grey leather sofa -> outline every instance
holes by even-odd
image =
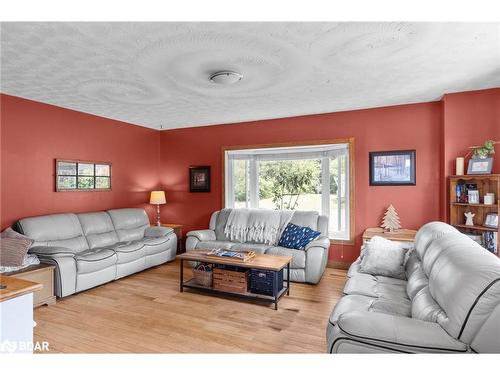
[[[221,214],[222,211],[217,211],[212,214],[209,225],[209,229],[192,231],[187,233],[186,246],[186,251],[190,251],[196,249],[213,249],[217,248],[237,250],[251,250],[257,253],[262,253],[274,255],[288,255],[293,257],[291,264],[290,275],[291,281],[312,283],[317,284],[320,280],[324,272],[327,262],[330,243],[328,236],[328,217],[320,215],[314,211],[294,211],[293,215],[290,222],[300,226],[307,226],[314,230],[321,231],[321,236],[313,241],[303,250],[292,249],[261,243],[238,243],[229,241],[225,235],[224,230],[228,217],[227,210],[224,210],[225,214]]]
[[[359,273],[360,258],[348,270],[348,278],[344,291],[345,295],[339,300],[329,318],[327,329],[327,352],[335,353],[500,353],[500,260],[469,238],[445,223],[433,222],[423,226],[416,234],[415,249],[407,260],[406,267],[407,281]]]
[[[37,255],[43,263],[56,265],[55,292],[58,297],[64,297],[108,282],[175,259],[177,244],[177,239],[171,228],[150,226],[149,219],[145,211],[137,208],[126,208],[99,212],[55,214],[21,219],[16,224],[17,230],[35,240],[29,252]]]

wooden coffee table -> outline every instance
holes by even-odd
[[[180,293],[185,288],[190,288],[210,292],[215,294],[232,295],[257,300],[266,300],[274,303],[275,310],[278,310],[278,301],[285,294],[290,295],[290,265],[292,258],[291,256],[280,256],[261,254],[257,254],[249,260],[245,262],[223,257],[217,258],[205,255],[210,250],[193,250],[176,256],[180,261]],[[222,291],[215,289],[211,286],[203,286],[198,284],[192,279],[184,282],[184,274],[183,269],[184,265],[184,261],[190,261],[235,266],[251,269],[273,271],[274,279],[274,290],[272,296],[248,292],[236,292]],[[281,290],[277,290],[278,284],[278,273],[286,268],[287,272],[287,279]]]

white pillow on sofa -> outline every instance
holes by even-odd
[[[401,279],[405,279],[405,264],[409,250],[409,244],[402,244],[397,242],[391,241],[379,236],[375,236],[365,245],[359,271],[363,273],[374,275],[391,277]]]

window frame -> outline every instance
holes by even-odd
[[[231,151],[253,149],[275,148],[288,147],[313,146],[319,146],[327,144],[348,144],[348,176],[349,186],[348,190],[349,198],[348,196],[349,207],[348,211],[349,231],[349,239],[334,239],[330,238],[330,244],[354,245],[355,241],[355,219],[354,215],[355,209],[355,201],[354,197],[355,187],[355,151],[355,146],[354,137],[349,138],[333,139],[310,141],[301,141],[281,143],[261,144],[243,145],[221,146],[221,161],[222,171],[221,176],[222,206],[225,207],[226,199],[226,188],[225,184],[227,177],[230,168],[226,168],[227,160],[226,152]]]
[[[108,162],[92,161],[85,160],[65,159],[55,159],[55,192],[103,192],[112,191],[112,163]],[[78,164],[92,164],[94,172],[92,175],[81,175],[81,177],[92,177],[94,181],[94,188],[84,189],[78,187],[78,177],[80,176],[78,173]],[[76,175],[65,175],[59,174],[59,163],[72,163],[76,164]],[[58,178],[61,176],[67,176],[76,178],[76,188],[65,188],[59,187],[58,182]],[[104,177],[109,178],[109,188],[96,188],[96,177]],[[109,176],[96,175],[96,165],[105,165],[109,166]]]

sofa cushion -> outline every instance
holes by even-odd
[[[234,242],[226,241],[199,241],[196,245],[196,249],[210,249],[208,250],[215,249],[231,249],[235,244]]]
[[[240,243],[236,243],[238,244],[234,244],[231,248],[231,250],[238,251],[254,251],[254,252],[259,254],[263,254],[271,247],[273,247],[271,245],[261,244],[254,244],[246,243],[242,244]]]
[[[319,215],[317,211],[294,211],[291,219],[290,223],[303,227],[308,227],[315,231],[318,230],[318,217]]]
[[[447,245],[443,244],[444,248],[434,263],[429,275],[429,289],[433,298],[445,313],[446,317],[438,317],[438,322],[452,337],[469,344],[475,335],[496,306],[500,303],[500,259],[463,234],[464,239],[460,244],[453,241]]]
[[[131,242],[123,243],[119,243],[115,244],[112,248],[117,254],[117,264],[121,264],[131,262],[141,258],[145,256],[145,251],[144,249],[145,245],[140,241],[133,241]]]
[[[451,232],[458,233],[459,231],[455,228],[448,224],[441,222],[430,222],[421,227],[417,232],[415,236],[415,247],[418,256],[420,260],[423,260],[428,247],[434,240],[439,238],[446,234]]]
[[[349,277],[353,277],[359,274],[364,274],[360,272],[360,266],[361,260],[358,256],[358,259],[354,262],[353,262],[349,268],[346,276]]]
[[[146,228],[150,227],[149,219],[144,209],[134,208],[127,208],[123,209],[107,210],[111,218],[117,234],[119,242],[125,242],[139,240],[143,238],[145,233]]]
[[[113,224],[109,215],[107,212],[92,212],[88,213],[84,213],[76,214],[79,220],[84,234],[87,240],[90,249],[101,247],[107,247],[116,244],[118,241],[118,237],[115,231]]]
[[[412,300],[419,291],[424,288],[428,286],[428,279],[423,270],[421,263],[418,263],[418,265],[409,278],[407,284],[406,289],[408,297]]]
[[[378,281],[375,277],[370,277],[370,275],[363,275],[361,274],[348,279],[344,288],[344,294],[350,294],[365,295],[365,296],[390,299],[408,299],[406,292],[406,284],[391,284]]]
[[[406,277],[408,280],[414,271],[421,266],[421,261],[418,257],[416,250],[414,250],[410,252],[405,264],[405,269]]]
[[[292,260],[290,266],[292,268],[305,268],[306,264],[306,251],[303,250],[293,249],[278,246],[276,247],[272,247],[267,250],[266,254],[272,255],[285,256],[292,256]]]
[[[404,264],[405,266],[405,258],[408,250],[402,245],[378,236],[374,236],[366,246],[360,266],[360,271],[368,274],[386,276],[402,279],[406,279]]]
[[[171,236],[165,236],[161,237],[149,237],[151,238],[146,237],[139,241],[145,245],[152,246],[160,245],[170,241]]]
[[[78,274],[82,274],[99,271],[112,266],[116,265],[117,260],[117,256],[115,252],[111,249],[95,249],[86,251],[75,256],[77,271]]]
[[[114,251],[119,252],[134,252],[144,247],[144,244],[142,240],[140,241],[120,242],[111,247]]]
[[[173,239],[176,238],[175,235],[169,235],[165,237],[155,238],[145,238],[139,241],[144,244],[144,249],[146,256],[161,253],[172,247],[173,250],[175,254],[177,250],[176,248],[173,248]]]
[[[335,325],[337,322],[340,315],[346,313],[353,311],[369,311],[409,317],[411,312],[411,304],[406,300],[394,301],[359,295],[346,295],[338,301],[329,318],[329,322]]]
[[[145,237],[152,238],[163,238],[167,236],[171,233],[174,232],[174,229],[169,227],[157,226],[151,226],[145,229]]]
[[[219,241],[228,241],[229,239],[225,234],[225,227],[229,216],[231,212],[231,209],[223,209],[218,212],[215,224],[215,228],[214,230],[216,235],[216,239]]]
[[[88,244],[84,236],[80,222],[75,214],[70,213],[68,214],[56,214],[33,217],[22,219],[18,221],[17,225],[21,232],[35,241],[32,246],[46,246],[65,247],[77,252],[81,252],[89,249]]]
[[[446,317],[444,312],[434,299],[432,297],[429,290],[428,286],[425,286],[413,297],[412,304],[411,314],[413,318],[427,321],[432,322],[436,322],[440,319],[444,319]]]

